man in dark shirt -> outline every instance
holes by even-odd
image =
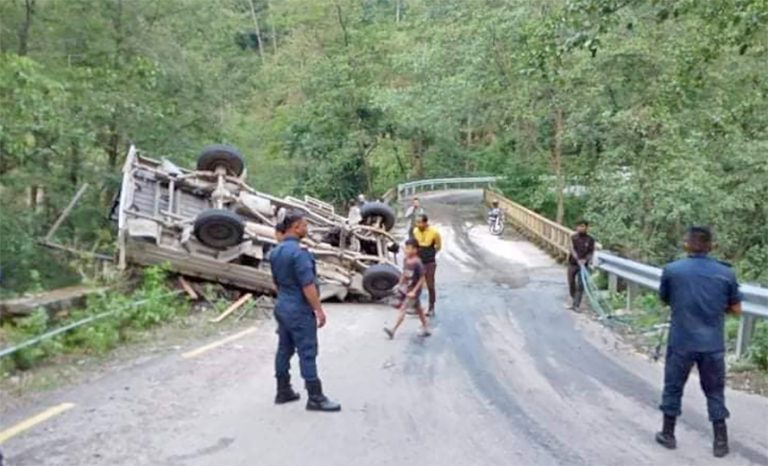
[[[580,275],[580,268],[588,266],[591,262],[594,254],[595,246],[595,240],[588,233],[589,223],[583,220],[578,222],[576,232],[571,238],[571,246],[568,261],[568,279],[569,291],[572,301],[567,306],[568,308],[578,312],[580,307],[584,288]]]
[[[667,349],[663,395],[660,408],[664,415],[663,430],[656,435],[657,442],[670,449],[676,448],[674,430],[676,419],[681,413],[681,401],[683,390],[693,365],[697,365],[702,389],[707,399],[709,419],[713,423],[714,437],[713,452],[716,457],[723,457],[729,452],[725,419],[729,417],[724,398],[725,374],[724,318],[726,313],[741,314],[741,298],[737,281],[734,273],[729,266],[709,257],[712,246],[712,235],[710,229],[703,227],[693,227],[688,230],[684,245],[689,257],[669,264],[663,270],[660,287],[660,298],[671,307],[671,321]]]
[[[300,368],[308,393],[307,409],[315,411],[340,411],[341,407],[338,403],[332,402],[323,394],[321,382],[318,376],[316,362],[318,351],[317,329],[323,327],[326,322],[326,316],[321,304],[317,285],[315,260],[310,252],[301,246],[300,241],[307,235],[308,227],[307,221],[301,213],[292,212],[286,215],[283,223],[284,235],[280,244],[271,251],[270,260],[273,279],[277,290],[277,300],[274,314],[278,324],[277,332],[279,339],[275,362],[277,385],[276,403],[281,404],[298,400],[300,396],[291,388],[290,377],[290,359],[298,351]]]

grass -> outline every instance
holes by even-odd
[[[625,309],[627,301],[625,292],[611,293],[608,300],[612,310],[623,309],[622,321],[628,324],[631,332],[643,334],[653,331],[660,324],[666,323],[669,317],[669,308],[662,304],[656,293],[643,293],[632,300],[630,312]],[[758,370],[768,373],[768,321],[762,320],[756,324],[755,332],[747,352],[747,356],[739,363],[744,371],[747,367],[753,370]],[[725,331],[726,347],[731,351],[735,350],[740,320],[740,317],[728,315],[725,321]],[[607,286],[607,280],[601,279],[595,282]]]
[[[161,266],[145,268],[139,287],[130,294],[114,293],[90,296],[84,309],[75,310],[64,318],[53,318],[44,309],[38,309],[27,317],[5,324],[0,331],[9,345],[19,344],[41,335],[53,329],[110,311],[112,314],[18,351],[0,361],[0,374],[7,376],[22,371],[28,370],[45,360],[64,354],[100,355],[105,354],[121,343],[129,341],[145,330],[162,323],[174,320],[181,314],[184,302],[166,287],[167,269]]]

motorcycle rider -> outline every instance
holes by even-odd
[[[499,206],[499,201],[492,201],[492,206],[487,215],[488,220],[488,224],[491,225],[495,223],[496,219],[500,217],[503,219],[503,212]]]

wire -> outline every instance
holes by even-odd
[[[144,304],[150,299],[144,299],[110,311],[103,312],[69,324],[54,330],[48,332],[26,341],[14,346],[0,350],[0,358],[14,353],[20,350],[34,345],[42,341],[70,330],[111,315],[119,311]],[[181,294],[181,290],[176,292],[169,293],[163,297],[175,296]]]
[[[598,314],[600,320],[608,325],[619,324],[628,325],[625,319],[620,316],[615,315],[610,305],[601,294],[598,288],[590,276],[586,267],[580,264],[579,275],[585,292],[590,302],[592,307]]]

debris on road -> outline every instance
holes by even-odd
[[[217,317],[209,321],[215,323],[220,322],[242,306],[251,299],[253,295],[251,293],[247,293],[230,306]]]
[[[179,283],[182,288],[193,301],[197,301],[199,299],[199,295],[197,293],[192,287],[185,279],[183,276],[179,276]]]

